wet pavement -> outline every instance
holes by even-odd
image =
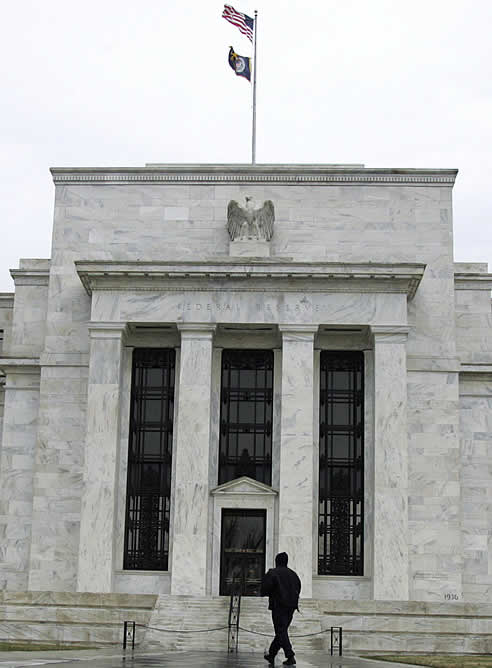
[[[268,668],[269,664],[263,658],[261,653],[249,653],[229,654],[225,652],[165,652],[130,650],[125,651],[114,649],[29,652],[0,652],[0,668],[18,668],[34,666],[69,668]],[[355,657],[332,657],[323,652],[297,654],[297,665],[302,668],[412,668],[408,665],[376,661]],[[280,668],[285,657],[278,655],[275,664],[276,668]]]

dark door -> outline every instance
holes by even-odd
[[[266,510],[252,510],[224,509],[222,510],[220,595],[229,595],[236,592],[248,596],[259,596],[261,580],[265,567],[265,544]]]

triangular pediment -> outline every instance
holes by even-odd
[[[243,476],[234,480],[226,482],[210,491],[212,495],[232,494],[243,495],[277,495],[277,491],[270,486],[255,480],[247,476]]]

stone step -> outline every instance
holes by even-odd
[[[266,635],[258,635],[240,630],[239,643],[240,647],[254,649],[266,649],[273,638],[273,628],[271,616],[266,599],[243,598],[241,606],[240,627],[245,629]],[[289,632],[294,649],[316,650],[325,649],[324,634],[318,634],[321,630],[319,609],[315,601],[308,600],[300,602],[300,612],[295,612]]]
[[[148,629],[145,638],[145,643],[149,645],[157,645],[168,650],[186,650],[227,648],[228,629],[207,632],[203,632],[204,629],[214,629],[228,626],[229,598],[225,597],[201,597],[160,595],[150,620]]]
[[[0,596],[0,638],[10,641],[53,644],[87,644],[91,645],[118,644],[122,642],[124,621],[135,621],[139,625],[136,635],[138,643],[144,635],[143,630],[148,625],[157,597],[153,595],[101,594],[65,592],[13,592],[1,591]]]
[[[231,600],[227,597],[200,597],[160,595],[152,615],[144,642],[149,645],[157,645],[169,650],[183,650],[227,648],[228,636],[228,628],[207,632],[201,632],[205,629],[214,629],[228,626],[229,604]],[[239,649],[243,651],[262,651],[268,647],[273,637],[273,628],[267,600],[253,597],[242,597],[241,602],[240,627],[239,636]],[[321,630],[319,609],[316,601],[306,600],[301,605],[301,613],[295,613],[291,629],[292,636],[308,636],[293,639],[294,646],[306,650],[325,649],[324,635],[308,635],[317,633]]]

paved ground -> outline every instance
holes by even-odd
[[[158,653],[154,651],[124,651],[113,649],[102,650],[35,652],[0,652],[0,668],[18,668],[34,666],[65,668],[263,668],[269,668],[261,654],[253,653],[228,654],[224,652],[210,652]],[[297,665],[301,668],[391,668],[412,668],[408,665],[374,661],[352,657],[331,657],[323,652],[302,653],[297,656]],[[284,659],[277,657],[275,665],[280,668]]]

